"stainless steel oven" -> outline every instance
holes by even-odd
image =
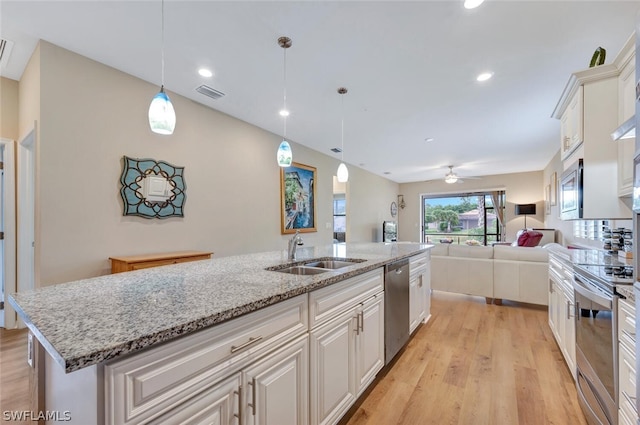
[[[576,354],[578,398],[589,424],[600,425],[617,425],[618,408],[617,393],[618,384],[617,369],[618,356],[617,343],[617,298],[613,286],[586,271],[587,267],[574,267],[574,285],[576,305]]]

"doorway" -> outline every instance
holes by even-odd
[[[15,176],[15,141],[0,138],[0,289],[0,327],[9,329],[16,328],[16,312],[7,302],[7,295],[16,291],[16,231]]]
[[[341,183],[337,181],[337,177],[333,176],[333,242],[335,243],[346,242],[347,224],[347,204],[346,183]]]

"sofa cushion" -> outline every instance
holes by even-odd
[[[478,246],[456,245],[449,245],[449,257],[461,257],[483,259],[493,259],[493,254],[494,248],[490,246]]]
[[[439,244],[435,244],[433,248],[431,250],[431,255],[440,256],[448,256],[448,252],[450,244],[441,243]]]
[[[494,254],[494,259],[499,260],[525,261],[538,262],[548,262],[548,252],[546,249],[539,247],[535,248],[506,246],[493,246]]]

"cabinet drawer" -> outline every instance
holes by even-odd
[[[308,327],[308,307],[306,294],[296,297],[167,343],[106,364],[104,368],[105,390],[105,423],[122,425],[144,423],[189,398],[231,372],[231,368],[241,368],[253,359],[305,332]]]
[[[384,290],[384,284],[383,269],[382,268],[351,278],[327,287],[314,291],[309,294],[309,314],[310,318],[309,325],[312,328],[342,313],[351,307]]]
[[[425,253],[410,257],[410,279],[416,278],[416,276],[427,272],[429,263],[429,257],[428,253]]]
[[[620,299],[618,303],[618,339],[628,345],[630,349],[634,349],[635,345],[635,334],[636,330],[635,315],[635,306],[631,303],[624,299]]]
[[[624,410],[627,415],[633,418],[637,417],[635,410],[636,386],[635,356],[634,352],[621,343],[619,346],[619,401],[620,409]]]

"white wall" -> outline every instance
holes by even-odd
[[[486,176],[476,180],[466,180],[462,183],[449,184],[445,183],[444,179],[436,181],[408,183],[400,185],[400,191],[404,196],[406,207],[399,212],[399,240],[420,241],[422,221],[420,214],[421,195],[433,195],[496,190],[505,190],[506,196],[505,217],[507,221],[506,228],[506,241],[513,241],[518,230],[524,227],[524,217],[514,215],[515,204],[536,203],[536,215],[528,216],[526,221],[527,227],[544,227],[544,207],[543,174],[542,170],[537,172],[518,173]]]
[[[158,136],[149,130],[147,118],[148,106],[158,87],[46,42],[42,42],[27,72],[40,74],[40,115],[39,150],[40,164],[37,182],[39,193],[37,212],[40,228],[36,241],[40,269],[39,286],[104,274],[110,271],[109,256],[193,249],[215,251],[214,257],[250,252],[285,249],[289,235],[280,235],[280,169],[275,162],[275,153],[281,137],[169,92],[177,114],[177,124],[173,136]],[[186,194],[185,217],[160,220],[122,215],[123,205],[119,194],[123,155],[135,158],[152,158],[185,167]],[[380,225],[398,191],[398,184],[349,165],[350,177],[348,185],[349,242],[372,241],[372,229]],[[317,233],[304,234],[306,246],[332,242],[332,178],[340,161],[336,159],[293,143],[294,161],[317,167]],[[36,82],[30,82],[26,90],[35,90]]]
[[[0,137],[12,140],[17,140],[18,136],[18,82],[4,77],[0,77]]]

